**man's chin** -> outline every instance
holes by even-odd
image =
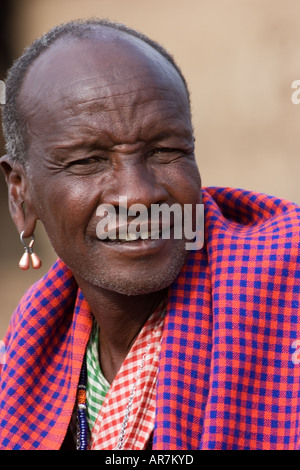
[[[74,273],[80,287],[81,282],[88,283],[90,287],[100,288],[107,291],[117,293],[122,295],[131,296],[145,295],[151,293],[159,291],[168,287],[173,283],[187,260],[190,252],[183,250],[179,250],[174,257],[158,269],[150,266],[147,268],[129,270],[125,271],[118,269],[112,270],[112,266],[103,266],[100,273],[98,269],[85,269],[84,272],[80,272],[78,276]]]
[[[84,278],[85,281],[94,286],[113,293],[128,296],[139,296],[160,291],[170,286],[178,274],[178,270],[171,275],[163,277],[159,276],[156,276],[144,278],[133,278],[129,279],[116,276],[112,279],[106,278],[97,279],[94,277],[87,274]]]

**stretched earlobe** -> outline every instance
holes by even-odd
[[[11,159],[8,155],[5,155],[0,158],[0,165],[5,177],[8,189],[9,208],[12,219],[14,222],[19,233],[23,233],[23,237],[26,238],[31,237],[34,232],[37,219],[35,208],[33,203],[27,176],[24,167],[20,164],[13,161]]]

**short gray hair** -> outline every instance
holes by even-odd
[[[140,39],[152,47],[157,51],[176,69],[184,84],[189,100],[189,90],[185,79],[179,67],[175,62],[173,56],[163,47],[143,34],[120,23],[114,22],[104,19],[95,18],[87,20],[78,20],[69,22],[55,27],[33,42],[30,46],[26,48],[22,56],[16,60],[8,72],[6,80],[6,94],[5,105],[2,106],[2,121],[4,137],[6,142],[6,152],[13,161],[25,165],[28,145],[28,130],[26,120],[22,114],[17,104],[17,99],[26,73],[35,60],[54,43],[59,39],[68,35],[77,38],[89,37],[95,26],[111,28],[118,31],[123,32]]]

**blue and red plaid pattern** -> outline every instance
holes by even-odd
[[[300,363],[293,361],[293,342],[300,339],[299,305],[300,293],[299,207],[289,202],[243,190],[216,188],[208,188],[202,192],[205,209],[205,244],[202,250],[190,253],[189,260],[169,290],[169,298],[162,341],[156,400],[156,415],[153,444],[153,449],[300,449]],[[59,449],[66,433],[74,404],[79,374],[92,323],[90,310],[67,267],[59,260],[44,279],[39,282],[25,295],[13,317],[5,340],[7,361],[1,373],[0,404],[0,449]]]
[[[89,338],[92,321],[90,310],[82,294],[78,290],[72,274],[62,262],[58,261],[44,278],[33,286],[22,300],[13,316],[5,341],[7,350],[6,363],[3,367],[0,378],[0,449],[39,449],[43,450],[60,448],[68,427],[76,397],[78,382],[86,344]]]

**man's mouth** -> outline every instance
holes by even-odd
[[[156,240],[164,238],[170,238],[171,227],[162,229],[162,228],[154,230],[147,230],[136,232],[132,232],[126,230],[124,234],[124,230],[113,231],[107,232],[105,237],[104,237],[100,240],[107,243],[128,243],[132,242],[152,240]]]

